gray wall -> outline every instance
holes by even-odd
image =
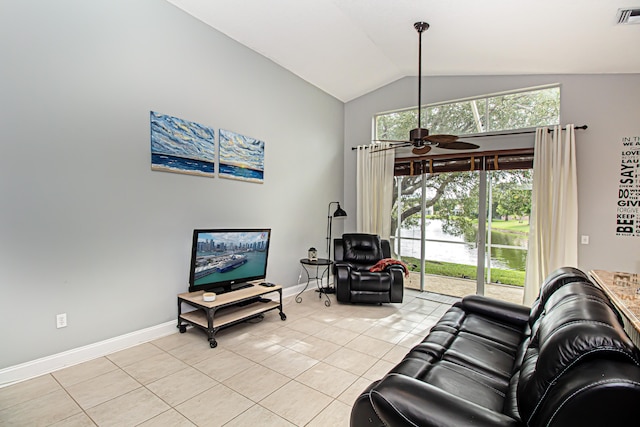
[[[631,136],[640,136],[640,74],[624,75],[549,75],[503,76],[426,77],[423,82],[423,103],[438,102],[516,89],[557,83],[561,84],[561,123],[587,124],[590,128],[576,133],[579,195],[579,235],[590,235],[590,245],[579,245],[579,266],[584,269],[601,269],[640,272],[640,238],[616,236],[616,213],[621,154],[621,138]],[[347,218],[346,229],[355,231],[356,191],[355,180],[356,154],[350,147],[362,144],[368,144],[371,140],[372,116],[377,113],[417,105],[417,78],[404,78],[368,94],[347,103],[345,107],[345,180],[344,184],[345,200],[344,207],[349,212],[355,212]],[[533,147],[533,135],[529,144]]]
[[[0,342],[0,369],[176,319],[176,293],[186,291],[192,229],[200,227],[271,227],[273,233],[267,278],[286,286],[296,285],[300,259],[311,245],[324,248],[327,202],[342,199],[344,104],[167,3],[153,0],[112,0],[16,1],[0,0],[0,281]],[[150,171],[149,111],[151,110],[265,140],[265,183],[259,184]],[[68,313],[68,328],[55,329],[55,314]]]

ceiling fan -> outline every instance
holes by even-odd
[[[421,87],[422,79],[421,68],[422,46],[421,48],[422,33],[429,28],[429,24],[425,22],[417,22],[413,25],[419,35],[418,75],[418,126],[410,131],[409,140],[375,140],[379,142],[388,142],[392,143],[390,149],[407,146],[413,146],[412,153],[420,155],[428,153],[432,147],[454,150],[466,150],[479,148],[478,145],[458,140],[458,136],[443,134],[429,135],[429,129],[421,127]]]

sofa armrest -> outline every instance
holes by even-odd
[[[627,363],[621,360],[616,360],[616,355],[604,359],[588,360],[565,373],[558,381],[550,384],[543,400],[536,405],[536,410],[528,421],[530,425],[564,426],[571,425],[584,427],[608,425],[613,426],[629,425],[629,420],[637,419],[637,403],[640,398],[640,369],[633,363]]]
[[[417,426],[434,427],[447,425],[456,426],[468,425],[481,426],[521,427],[522,423],[501,413],[495,412],[458,397],[431,385],[410,377],[394,374],[389,374],[370,391],[370,399],[376,413],[385,425],[400,426]]]
[[[478,295],[470,295],[463,298],[459,305],[466,311],[481,314],[490,317],[518,326],[524,326],[528,323],[530,312],[530,308],[525,306]]]

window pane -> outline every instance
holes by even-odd
[[[396,178],[396,183],[393,196],[394,201],[394,205],[392,209],[392,229],[394,232],[402,228],[410,228],[419,226],[421,217],[422,176],[418,175],[419,176],[401,177]],[[398,210],[400,210],[400,214],[398,217]]]
[[[488,99],[489,117],[489,126],[488,131],[494,131],[515,129],[551,125],[559,124],[560,94],[559,87],[492,97]]]
[[[382,115],[376,116],[376,132],[375,139],[408,140],[410,130],[415,128],[417,124],[417,109],[403,111],[390,113]]]
[[[521,92],[437,105],[427,107],[422,109],[423,118],[421,123],[428,128],[431,134],[453,134],[458,135],[544,126],[559,124],[560,100],[560,87],[552,87],[538,90],[530,90]],[[407,140],[409,131],[417,127],[417,108],[378,115],[375,118],[375,139]]]
[[[454,134],[458,135],[484,132],[486,127],[483,123],[485,119],[485,100],[476,100],[439,105],[427,108],[427,126],[430,130],[430,134]]]
[[[524,285],[531,205],[532,170],[493,171],[489,172],[489,221],[488,228],[491,232],[488,236],[487,245],[488,255],[487,260],[491,270],[490,281],[520,286]]]

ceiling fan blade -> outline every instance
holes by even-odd
[[[453,142],[447,143],[442,143],[438,144],[438,148],[456,150],[468,150],[475,149],[479,148],[479,145],[474,144],[462,141],[457,141]]]
[[[412,151],[413,154],[421,155],[426,154],[431,150],[431,146],[427,145],[419,147],[417,147],[413,148]]]
[[[422,140],[427,141],[438,144],[447,143],[452,143],[458,140],[458,136],[453,135],[441,134],[437,134],[433,135],[428,135],[422,138]]]
[[[381,148],[376,148],[370,151],[370,153],[375,153],[384,151],[391,150],[398,148],[398,146],[391,146],[387,147]]]
[[[380,139],[375,139],[377,140],[373,140],[373,142],[382,142],[399,143],[408,144],[412,144],[412,142],[407,140],[398,140]]]

